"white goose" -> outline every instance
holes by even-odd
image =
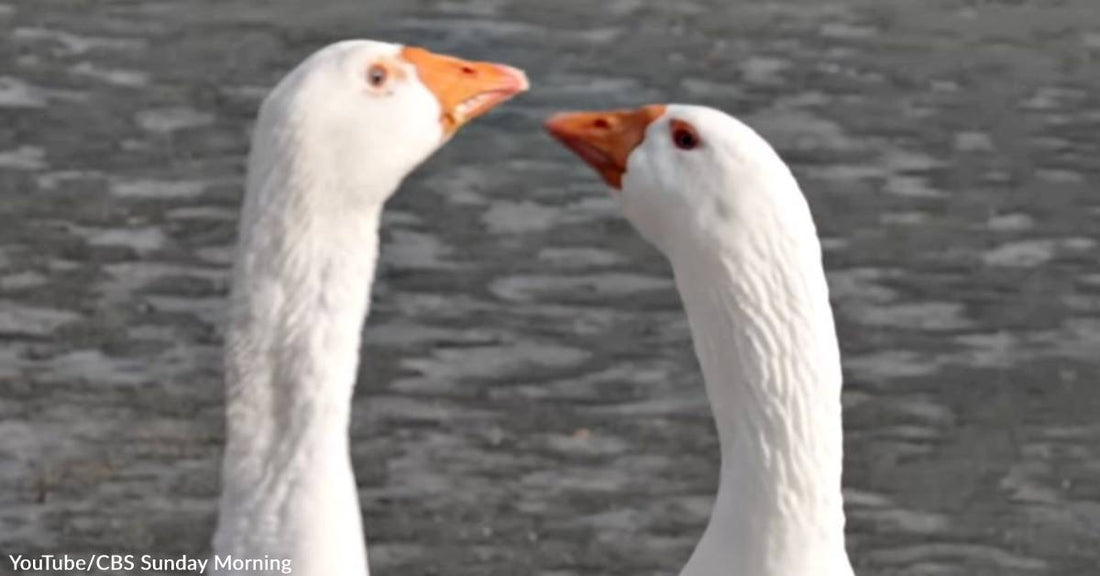
[[[352,395],[357,369],[361,327],[368,310],[377,252],[380,215],[383,205],[405,177],[465,123],[528,87],[522,71],[496,64],[464,61],[409,47],[371,41],[345,41],[319,50],[284,78],[263,102],[254,132],[232,290],[226,354],[227,423],[222,490],[212,573],[281,574],[286,559],[296,576],[352,576],[369,574],[355,480],[350,459],[348,430]]]
[[[753,130],[722,112],[698,106],[658,105],[627,111],[558,114],[545,124],[548,131],[592,166],[620,193],[623,212],[636,229],[668,258],[686,311],[721,444],[720,485],[710,521],[681,576],[803,576],[808,575],[849,576],[853,573],[845,549],[842,480],[841,364],[819,244],[810,210],[791,172],[771,147]]]

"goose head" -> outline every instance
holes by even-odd
[[[260,111],[253,142],[253,165],[262,173],[273,162],[295,162],[315,174],[340,174],[347,188],[355,188],[359,182],[385,181],[386,186],[358,186],[364,190],[387,196],[408,173],[427,158],[465,124],[529,87],[522,71],[501,64],[470,61],[430,52],[422,48],[365,40],[339,42],[317,51],[286,76],[266,98]]]
[[[768,143],[744,123],[720,111],[708,107],[684,105],[651,105],[629,110],[559,113],[544,124],[547,131],[594,168],[612,188],[616,189],[624,214],[641,235],[671,259],[686,251],[695,254],[730,253],[758,243],[795,239],[790,236],[816,236],[806,203],[788,168]]]

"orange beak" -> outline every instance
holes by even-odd
[[[635,148],[643,142],[648,125],[665,113],[665,105],[650,105],[631,110],[620,110],[597,112],[574,112],[557,114],[545,122],[544,127],[549,133],[595,169],[609,185],[616,189],[621,189],[623,175],[626,171],[628,158]]]
[[[413,64],[422,83],[435,95],[442,109],[440,121],[446,138],[452,135],[459,127],[480,116],[518,93],[528,89],[529,84],[523,71],[505,65],[486,62],[474,62],[434,53],[419,47],[404,47],[401,53],[403,59]]]

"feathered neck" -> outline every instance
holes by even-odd
[[[852,573],[844,547],[844,516],[841,491],[842,445],[840,359],[819,244],[808,210],[799,193],[794,220],[777,220],[798,224],[797,233],[785,230],[757,233],[746,227],[709,246],[671,255],[676,280],[689,320],[696,352],[700,361],[721,444],[721,474],[718,494],[709,524],[682,576],[717,576],[734,572],[756,576],[843,575]]]
[[[231,298],[231,318],[226,336],[227,434],[219,524],[214,544],[216,554],[248,558],[290,558],[296,575],[367,575],[366,553],[355,481],[350,461],[348,431],[362,325],[367,314],[377,252],[381,203],[396,187],[400,178],[351,181],[321,159],[308,158],[309,150],[319,148],[299,141],[302,135],[276,127],[256,131],[250,163]]]

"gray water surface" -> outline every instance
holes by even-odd
[[[708,516],[718,467],[716,442],[684,316],[663,260],[631,231],[598,178],[538,130],[540,121],[555,110],[680,101],[714,105],[741,116],[772,140],[800,177],[820,227],[846,361],[846,492],[851,556],[861,576],[1100,575],[1100,24],[1096,0],[786,1],[755,2],[614,0],[332,1],[0,0],[0,553],[120,552],[169,556],[206,554],[214,521],[222,430],[221,329],[250,122],[266,89],[308,53],[337,38],[370,37],[415,43],[468,57],[504,61],[527,69],[534,90],[467,128],[414,176],[386,209],[383,252],[356,399],[352,442],[374,572],[381,575],[670,575],[685,562]]]

